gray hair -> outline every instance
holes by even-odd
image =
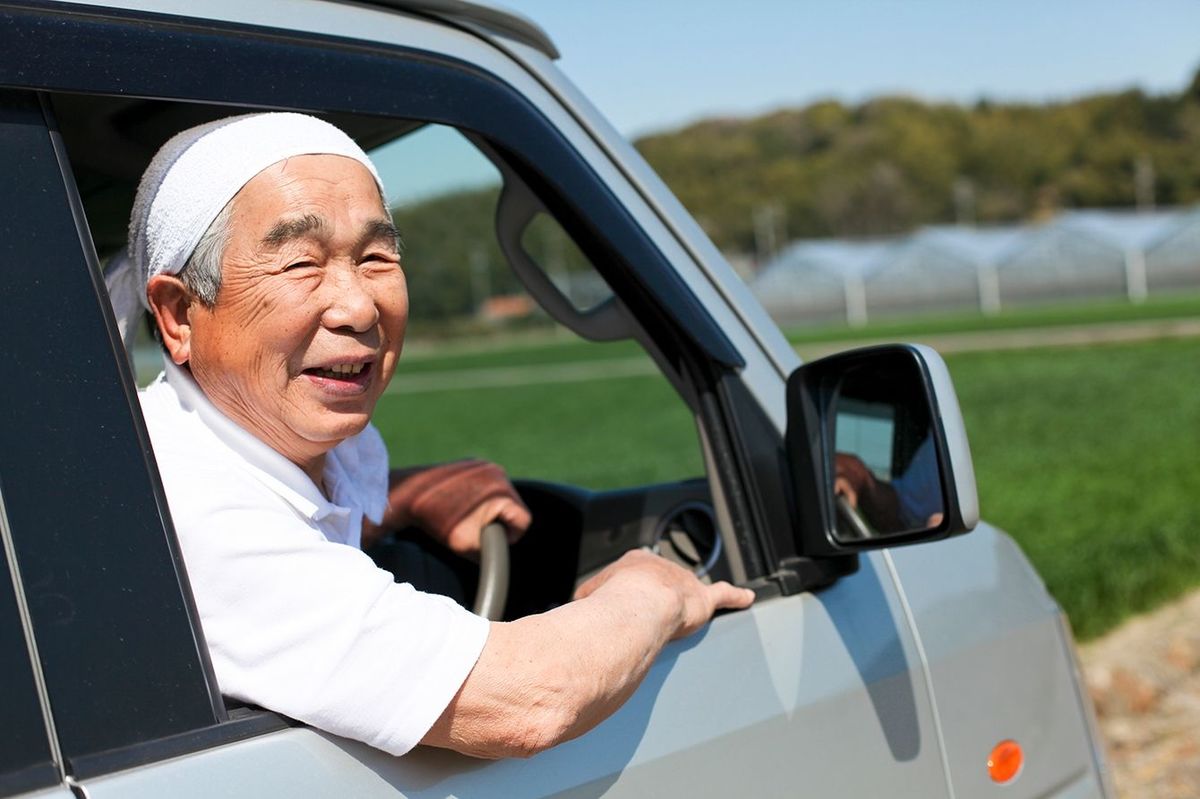
[[[222,283],[222,264],[223,256],[231,234],[232,202],[229,201],[205,231],[178,276],[188,290],[207,308],[213,308]]]

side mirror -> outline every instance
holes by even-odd
[[[801,554],[810,557],[842,555],[868,549],[934,540],[972,530],[979,517],[975,478],[961,413],[945,362],[933,349],[918,345],[887,345],[843,352],[801,366],[789,378],[787,386],[788,426],[786,444],[791,473],[793,508]]]

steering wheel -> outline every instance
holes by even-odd
[[[845,527],[840,527],[839,532],[845,533],[847,538],[854,540],[864,540],[873,538],[874,534],[859,510],[848,501],[844,495],[838,493],[835,498],[837,511],[840,518],[845,523]]]
[[[480,573],[473,613],[492,621],[501,621],[507,597],[510,573],[509,555],[506,528],[498,522],[492,522],[485,526],[481,534],[480,565]]]

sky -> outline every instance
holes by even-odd
[[[1140,86],[1150,92],[1180,91],[1200,65],[1200,3],[1195,0],[1155,0],[1151,2],[1092,0],[750,0],[723,3],[706,0],[498,0],[542,25],[563,53],[558,65],[623,133],[630,136],[674,127],[709,115],[745,115],[829,97],[855,102],[884,93],[902,93],[932,99],[972,102],[980,98],[1028,100],[1067,99],[1096,91]]]
[[[854,104],[875,96],[899,93],[927,99],[972,103],[981,98],[1040,102],[1138,86],[1151,93],[1179,92],[1200,66],[1200,0],[1111,1],[1107,0],[809,0],[497,0],[543,26],[563,54],[557,65],[625,135],[630,137],[670,129],[710,116],[748,116],[830,97]],[[494,169],[452,134],[430,130],[406,139],[401,152],[381,154],[381,169],[405,175],[393,200],[406,203],[449,189],[477,185],[495,179]]]

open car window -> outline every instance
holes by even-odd
[[[575,585],[628,549],[650,546],[713,579],[730,579],[729,555],[721,545],[694,413],[643,346],[649,341],[595,265],[615,256],[591,240],[580,240],[559,223],[553,199],[543,200],[526,181],[532,166],[513,167],[500,152],[450,127],[413,121],[340,116],[331,120],[360,140],[379,170],[402,243],[401,257],[409,298],[409,323],[403,353],[393,379],[375,407],[373,421],[383,436],[393,469],[478,457],[501,464],[515,482],[535,518],[522,550],[516,551],[507,617],[517,617],[569,601]],[[136,182],[158,145],[182,126],[227,115],[218,108],[111,98],[56,96],[67,149],[101,261],[119,257]],[[143,330],[133,342],[132,358],[143,386],[161,369],[161,345]],[[83,115],[109,122],[108,139],[129,137],[130,158],[109,164],[99,136],[77,124]],[[572,329],[607,340],[589,342]],[[143,120],[157,120],[152,133]]]
[[[465,135],[451,127],[417,121],[335,116],[330,119],[357,138],[374,160],[388,193],[387,201],[400,233],[409,298],[409,323],[404,355],[373,419],[386,440],[394,467],[478,456],[500,463],[514,476],[564,483],[591,489],[609,489],[703,477],[704,469],[693,415],[638,341],[589,342],[550,317],[516,271],[498,236],[497,214],[507,189],[523,182],[513,169],[501,169]],[[121,254],[137,179],[159,143],[179,128],[245,110],[99,97],[57,96],[54,105],[101,262]],[[539,207],[510,235],[527,262],[574,311],[586,312],[612,299],[613,292],[593,264],[593,260],[545,207]],[[141,386],[162,370],[160,349],[141,322],[131,354]]]

